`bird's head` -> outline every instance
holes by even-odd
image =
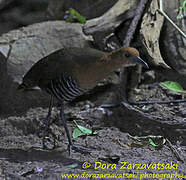
[[[149,68],[148,64],[143,60],[139,57],[139,53],[137,49],[129,47],[127,48],[121,48],[108,54],[108,59],[114,59],[113,63],[117,66],[119,67],[117,68],[131,66],[138,64],[140,64],[147,68]]]

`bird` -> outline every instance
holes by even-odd
[[[44,122],[47,130],[49,124],[53,101],[53,98],[55,98],[59,101],[60,105],[60,118],[65,130],[68,140],[68,146],[69,154],[71,150],[81,152],[86,151],[86,149],[82,147],[75,145],[72,141],[68,127],[66,121],[64,111],[65,103],[73,100],[77,97],[87,92],[96,86],[100,81],[106,77],[112,72],[120,68],[133,65],[137,63],[142,65],[148,68],[148,64],[140,58],[138,50],[134,48],[130,47],[123,47],[119,49],[115,50],[111,52],[105,52],[92,48],[76,48],[72,47],[70,48],[66,48],[60,49],[54,52],[43,58],[34,64],[28,71],[24,76],[22,82],[18,87],[18,89],[23,91],[35,89],[33,88],[38,87],[42,90],[48,93],[51,97],[48,114]]]

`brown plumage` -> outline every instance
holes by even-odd
[[[60,113],[62,121],[66,131],[69,142],[69,147],[75,150],[79,150],[80,148],[73,145],[66,124],[64,116],[63,108],[63,101],[70,101],[92,88],[96,86],[99,81],[106,77],[110,73],[115,70],[119,68],[139,63],[143,65],[149,67],[139,56],[139,52],[133,48],[122,48],[117,50],[110,53],[106,53],[95,49],[89,48],[69,48],[59,50],[42,59],[32,66],[32,67],[26,74],[23,78],[23,82],[17,89],[31,89],[38,85],[42,90],[47,92],[58,99],[61,104],[62,104]],[[50,111],[48,117],[45,123],[46,123],[48,127]]]

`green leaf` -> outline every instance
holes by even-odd
[[[71,8],[70,9],[70,14],[74,15],[80,23],[85,24],[86,22],[86,18],[79,14],[75,9]]]
[[[177,19],[182,19],[184,15],[183,14],[181,6],[179,9],[179,12],[177,16]]]
[[[183,10],[186,11],[186,0],[184,0],[183,4],[182,5]]]
[[[75,123],[77,127],[74,129],[72,137],[75,139],[76,138],[80,136],[87,135],[93,135],[91,134],[95,135],[99,132],[95,131],[94,132],[91,130],[82,126],[77,124],[75,120],[74,123]]]
[[[80,136],[86,135],[82,132],[81,131],[79,128],[75,128],[73,132],[72,136],[74,139]]]
[[[154,141],[150,138],[149,137],[149,142],[153,147],[157,147],[158,145],[154,143]]]
[[[79,125],[77,125],[77,126],[82,133],[87,134],[87,135],[92,134],[92,130],[89,129]]]
[[[72,169],[78,167],[78,164],[76,163],[71,164],[66,166],[64,166],[64,168],[68,168]]]
[[[67,17],[66,20],[68,22],[73,22],[77,21],[82,24],[85,24],[86,22],[86,18],[81,15],[80,14],[80,13],[75,10],[76,9],[70,8],[69,11],[68,19]]]
[[[184,16],[184,11],[186,11],[186,0],[184,0],[182,4],[179,8],[179,12],[177,16],[177,19],[182,19]]]
[[[186,92],[179,83],[171,81],[164,81],[166,82],[161,82],[160,85],[172,91],[182,93],[186,93]]]

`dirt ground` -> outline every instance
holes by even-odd
[[[65,111],[71,133],[75,127],[74,120],[80,125],[90,128],[94,128],[98,131],[98,135],[80,137],[72,141],[76,144],[90,148],[92,152],[88,154],[83,154],[76,152],[71,152],[70,157],[67,150],[68,142],[64,130],[59,121],[57,107],[53,108],[52,117],[53,123],[51,127],[52,132],[56,135],[57,148],[53,150],[42,150],[42,138],[38,137],[37,132],[42,123],[47,113],[47,108],[37,108],[28,110],[26,114],[18,117],[14,116],[2,119],[0,122],[1,129],[0,130],[1,139],[0,144],[0,180],[23,180],[27,179],[38,180],[56,180],[65,179],[64,174],[84,174],[87,178],[89,173],[93,175],[86,179],[90,179],[99,174],[99,179],[106,179],[101,177],[101,174],[107,174],[107,179],[111,173],[119,176],[117,177],[110,176],[111,179],[170,179],[168,175],[172,174],[172,179],[186,179],[186,140],[184,134],[175,139],[172,146],[176,149],[183,162],[175,155],[168,144],[166,143],[160,148],[153,147],[148,141],[144,142],[140,142],[132,138],[129,134],[135,135],[132,127],[122,132],[122,127],[115,122],[111,122],[112,126],[107,121],[112,114],[113,109],[105,109],[98,107],[107,95],[103,95],[93,101],[82,101],[75,104],[68,105]],[[134,106],[148,115],[158,116],[161,121],[177,123],[185,123],[186,119],[186,106],[183,102],[182,104],[160,104],[141,106]],[[167,92],[157,85],[151,84],[146,85],[141,85],[138,89],[131,91],[131,100],[162,100],[173,99],[178,96]],[[122,126],[127,127],[127,119],[120,117],[121,119],[125,119]],[[68,179],[79,179],[77,177]],[[172,136],[176,136],[173,132]],[[167,175],[163,178],[165,174]]]

